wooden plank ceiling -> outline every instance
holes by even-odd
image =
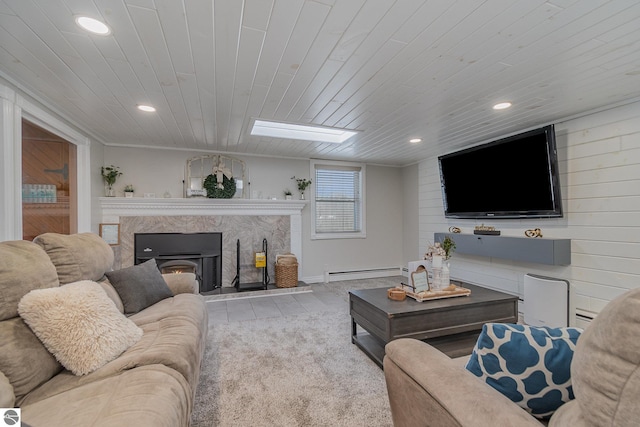
[[[0,0],[0,77],[27,90],[105,144],[203,150],[288,157],[351,160],[390,165],[408,165],[427,157],[591,111],[636,100],[640,98],[640,3],[636,0],[397,0]],[[256,137],[248,134],[252,117],[306,124],[311,123],[362,131],[342,145]],[[104,20],[113,30],[109,36],[90,35],[76,26],[73,16],[83,14]],[[135,109],[137,103],[152,103],[158,111],[147,115]],[[510,100],[514,107],[500,112],[492,110],[493,103]],[[424,139],[419,145],[407,142],[413,136]]]

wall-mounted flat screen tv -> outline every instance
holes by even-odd
[[[445,217],[452,218],[502,219],[507,218],[546,218],[563,217],[557,158],[554,125],[541,128],[438,157],[444,206]]]

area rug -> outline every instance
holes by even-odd
[[[233,426],[392,426],[383,371],[350,341],[350,319],[346,302],[343,307],[328,313],[320,312],[215,325],[210,328],[192,419],[192,427]]]

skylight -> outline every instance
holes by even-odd
[[[357,131],[326,127],[294,124],[278,122],[268,121],[256,119],[251,130],[251,135],[256,135],[281,138],[304,140],[333,143],[342,143],[357,133]]]

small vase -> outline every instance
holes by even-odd
[[[442,265],[441,274],[441,284],[442,288],[446,288],[446,287],[450,286],[450,262],[448,261],[444,261]]]
[[[134,193],[132,192],[125,192],[124,194],[126,198],[133,198]]]
[[[285,195],[285,200],[292,200],[292,196],[290,195]]]
[[[432,279],[430,285],[430,290],[435,291],[440,291],[442,288],[442,268],[440,267],[433,267],[432,270]]]

